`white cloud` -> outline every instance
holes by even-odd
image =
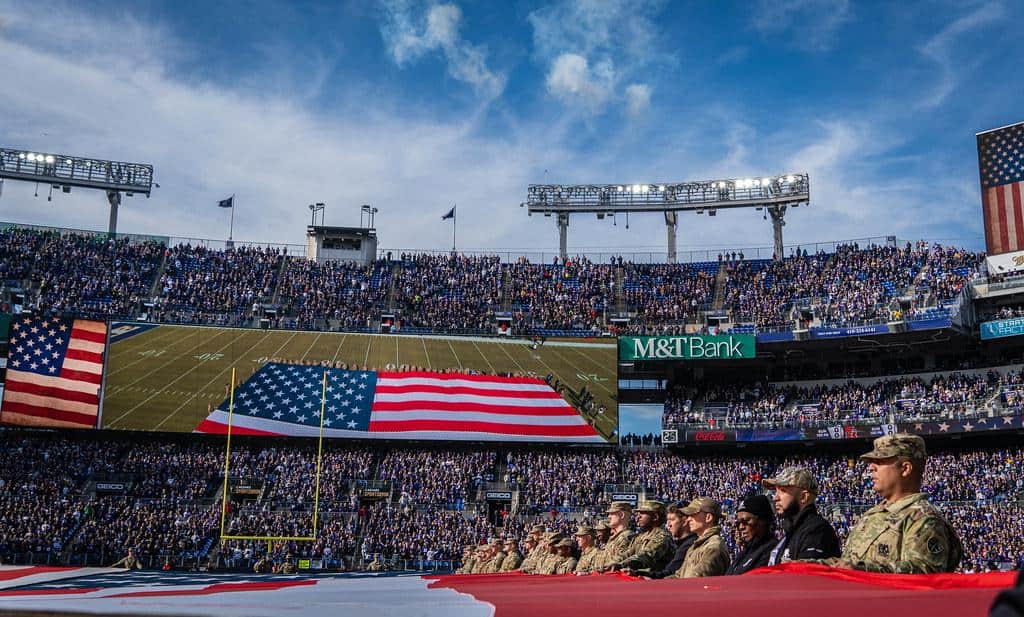
[[[614,68],[610,61],[603,61],[591,68],[586,58],[577,54],[565,53],[556,58],[552,64],[546,79],[547,91],[564,102],[578,105],[590,111],[596,111],[603,107],[605,102],[611,97],[616,80]]]
[[[967,67],[964,62],[955,62],[954,57],[956,40],[962,36],[1003,18],[1006,11],[1000,2],[991,2],[983,5],[967,14],[956,19],[930,38],[920,49],[920,53],[938,67],[938,80],[934,87],[921,102],[921,107],[932,108],[938,106],[955,90]]]
[[[759,0],[757,7],[751,14],[751,26],[765,35],[784,36],[789,44],[807,51],[826,51],[830,49],[841,26],[852,19],[850,0]]]
[[[654,18],[661,6],[661,2],[616,0],[563,0],[530,13],[528,19],[533,30],[534,55],[538,61],[548,67],[548,91],[566,105],[592,115],[614,101],[624,101],[628,112],[635,112],[635,103],[642,103],[642,93],[637,91],[632,94],[619,89],[621,82],[655,63],[672,63],[675,59],[657,50],[659,29]],[[593,96],[577,96],[578,92],[592,92]]]
[[[385,19],[381,30],[394,60],[400,66],[416,60],[430,52],[441,51],[446,59],[449,73],[453,78],[471,85],[488,97],[497,97],[504,90],[506,79],[504,74],[488,69],[486,47],[471,44],[462,38],[459,32],[462,19],[461,9],[453,4],[441,4],[430,6],[417,21],[413,16],[414,11],[407,0],[385,0],[384,5]]]
[[[642,83],[637,83],[628,85],[625,92],[626,98],[627,110],[630,116],[635,118],[641,116],[650,107],[651,92],[651,88],[648,84]]]

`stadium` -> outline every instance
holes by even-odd
[[[574,611],[686,611],[699,615],[854,615],[881,612],[1015,616],[1024,564],[1024,174],[1024,126],[1012,105],[962,116],[940,104],[930,106],[969,155],[862,149],[899,163],[923,158],[977,184],[920,199],[969,204],[952,214],[884,196],[913,180],[877,177],[871,193],[850,192],[885,204],[863,216],[847,211],[847,170],[819,164],[831,155],[813,143],[792,158],[773,157],[774,135],[738,135],[765,158],[727,157],[711,166],[680,157],[669,167],[642,154],[656,139],[604,166],[584,167],[608,114],[621,113],[641,135],[652,89],[618,82],[639,60],[601,45],[543,59],[553,23],[567,42],[580,34],[563,22],[655,24],[670,8],[597,6],[593,15],[566,1],[505,18],[532,29],[535,63],[550,62],[540,86],[562,120],[544,123],[522,169],[505,141],[498,176],[480,172],[485,130],[429,138],[427,153],[412,153],[423,127],[401,131],[410,141],[383,155],[365,135],[351,141],[402,186],[365,206],[372,178],[356,157],[345,171],[317,169],[322,142],[301,155],[314,171],[277,159],[246,169],[273,149],[237,153],[238,161],[197,161],[176,134],[205,113],[196,101],[218,96],[213,75],[186,102],[188,79],[172,79],[184,124],[149,110],[176,138],[154,150],[129,144],[155,139],[162,129],[123,133],[66,110],[68,126],[104,145],[57,133],[9,92],[0,164],[0,615],[275,615],[288,614],[551,615]],[[436,55],[445,84],[468,87],[485,115],[512,116],[501,100],[525,97],[460,24],[487,17],[454,4],[383,3],[374,18],[353,9],[354,24],[383,20],[368,50],[383,43],[397,71]],[[32,64],[47,56],[56,74],[85,81],[95,67],[27,34],[24,24],[82,20],[66,41],[82,51],[114,25],[142,52],[167,33],[118,16],[94,21],[79,8],[62,5],[51,15],[14,8],[0,38],[28,91]],[[246,98],[236,90],[233,110],[273,135],[299,99]],[[305,182],[359,208],[359,225],[321,201],[305,205]],[[970,13],[949,26],[954,36],[995,20]],[[614,57],[621,76],[602,85],[623,93],[599,97],[596,84]],[[157,89],[136,76],[133,104],[142,110]],[[580,133],[555,143],[540,137],[563,120]],[[766,50],[783,53],[775,30],[751,26]],[[317,111],[323,132],[346,136],[332,112]],[[75,80],[68,95],[88,109],[90,88]],[[273,201],[292,191],[303,205],[284,214]],[[296,114],[281,134],[298,144],[304,122]],[[578,65],[594,83],[566,85]],[[719,146],[699,138],[692,145],[710,158]],[[698,170],[690,179],[661,175],[666,168]],[[754,62],[743,50],[717,66]],[[444,176],[453,166],[466,173],[459,187]]]

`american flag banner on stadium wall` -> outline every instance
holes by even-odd
[[[0,423],[53,427],[92,428],[96,426],[99,406],[99,392],[102,381],[107,330],[105,322],[52,318],[14,318],[10,327],[9,354],[6,381],[0,413]]]
[[[325,437],[572,442],[604,442],[595,429],[549,385],[541,379],[423,372],[386,372],[326,369],[328,378],[323,425]],[[292,436],[314,436],[319,435],[323,368],[272,363],[264,366],[236,390],[232,432],[238,434]],[[197,433],[227,433],[229,403],[227,399],[195,428]]]
[[[988,255],[996,255],[1024,249],[1024,206],[1022,202],[1022,184],[1024,180],[1024,122],[977,134],[977,141],[986,245]]]

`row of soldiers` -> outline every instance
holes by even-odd
[[[742,573],[760,567],[791,561],[810,561],[836,566],[877,572],[924,573],[955,571],[962,557],[962,547],[956,532],[939,510],[921,493],[926,457],[924,441],[917,435],[899,434],[876,438],[873,450],[863,455],[876,490],[884,501],[862,515],[843,548],[832,525],[816,511],[818,484],[811,471],[801,467],[787,467],[762,484],[775,492],[773,502],[762,494],[745,499],[734,516],[741,551],[734,557],[730,555],[720,527],[724,516],[719,502],[702,496],[683,506],[643,500],[636,509],[626,502],[613,502],[606,512],[609,521],[577,528],[573,539],[536,524],[524,540],[527,555],[520,554],[516,540],[493,540],[487,545],[465,547],[460,573],[478,574],[518,571],[531,574],[585,574],[614,571],[650,578],[687,578]],[[775,530],[781,518],[781,534]],[[636,528],[630,525],[636,514]]]

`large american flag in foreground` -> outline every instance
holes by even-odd
[[[1022,202],[1022,185],[1024,181],[1024,122],[978,134],[977,139],[986,243],[986,250],[990,256],[1024,249],[1024,206]]]
[[[333,617],[340,615],[471,617],[563,617],[567,615],[668,615],[680,612],[695,616],[763,617],[782,613],[789,617],[862,617],[866,615],[927,615],[931,617],[986,616],[996,594],[1014,583],[1016,572],[975,574],[893,575],[840,570],[814,564],[793,562],[741,575],[679,580],[639,580],[619,573],[585,576],[563,575],[533,576],[516,573],[422,577],[408,574],[323,574],[269,575],[134,571],[115,571],[106,568],[0,567],[0,611],[21,614],[33,611],[80,614],[181,615],[219,617]]]
[[[12,320],[10,331],[8,366],[0,416],[0,422],[33,426],[91,428],[96,426],[99,406],[99,392],[102,380],[106,332],[106,324],[98,321],[29,317]]]
[[[263,367],[236,390],[232,433],[254,435],[316,436],[319,432],[323,373],[327,372],[327,386],[323,424],[325,437],[572,442],[604,442],[596,430],[550,386],[541,379],[423,372],[391,372],[359,371],[270,363]],[[196,429],[197,433],[227,433],[229,400],[225,399]]]

